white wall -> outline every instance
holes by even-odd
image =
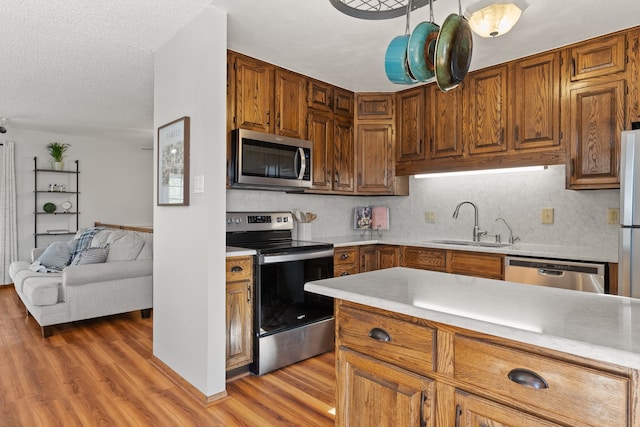
[[[190,207],[154,207],[154,323],[153,354],[208,397],[225,390],[225,200],[224,196],[226,153],[225,135],[226,123],[226,13],[209,6],[155,54],[154,121],[155,128],[184,116],[191,117],[190,160]],[[205,194],[193,194],[194,178],[197,174],[205,176]]]
[[[79,224],[81,228],[92,226],[95,221],[132,225],[148,225],[152,224],[153,176],[153,154],[129,143],[81,136],[46,133],[9,127],[9,131],[3,135],[3,139],[15,141],[15,152],[18,216],[18,240],[20,259],[27,259],[34,244],[34,192],[33,157],[38,157],[38,168],[50,168],[49,155],[45,147],[49,142],[54,141],[71,144],[65,158],[65,169],[75,169],[74,160],[79,160],[80,174],[80,214]],[[44,226],[51,223],[51,228],[68,228],[75,227],[75,220],[66,222],[72,218],[40,216],[39,220]],[[65,183],[70,176],[65,175],[43,174],[38,177],[46,190],[46,183]],[[51,197],[51,201],[57,204],[61,211],[61,201],[75,199],[57,195]],[[38,246],[46,245],[48,236],[38,240]],[[39,201],[48,201],[46,197],[39,197]]]
[[[565,189],[565,166],[551,166],[545,171],[520,173],[453,177],[430,179],[416,179],[412,177],[410,181],[410,195],[406,197],[354,197],[290,194],[279,192],[236,190],[227,190],[227,210],[289,210],[295,208],[312,211],[318,214],[318,220],[312,224],[312,237],[354,235],[352,224],[353,207],[359,205],[381,205],[390,207],[391,230],[382,235],[386,237],[408,238],[414,240],[428,240],[436,238],[471,239],[473,227],[473,209],[469,206],[463,206],[457,220],[453,220],[452,215],[457,204],[465,199],[476,203],[479,209],[479,221],[481,228],[492,234],[501,233],[505,240],[509,236],[505,227],[494,222],[496,217],[504,217],[518,236],[526,243],[543,243],[579,246],[603,245],[615,255],[617,251],[618,225],[607,225],[607,208],[619,206],[619,190],[605,190],[575,191]],[[554,208],[555,224],[544,225],[539,221],[542,207]],[[430,225],[425,222],[425,211],[436,212],[436,222]]]

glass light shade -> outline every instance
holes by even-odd
[[[516,23],[522,14],[522,10],[512,2],[507,4],[493,4],[477,11],[472,14],[469,20],[469,24],[475,33],[483,37],[495,37],[507,33]]]

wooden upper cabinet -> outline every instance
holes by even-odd
[[[619,188],[619,174],[620,140],[625,121],[625,79],[602,83],[595,82],[578,86],[570,90],[570,165],[567,169],[568,177],[567,187],[572,189],[589,188]]]
[[[276,113],[275,124],[275,134],[286,136],[297,138],[304,138],[306,134],[306,80],[303,76],[281,69],[275,69],[275,109]]]
[[[354,183],[355,160],[354,147],[353,124],[350,120],[336,118],[334,124],[333,155],[334,162],[333,179],[333,191],[342,192],[353,192],[355,188]]]
[[[509,133],[508,108],[507,92],[508,88],[506,64],[472,73],[468,76],[465,107],[468,126],[466,136],[469,146],[469,154],[502,152],[507,150],[507,144],[506,137]]]
[[[435,84],[427,85],[427,90],[426,94],[430,105],[430,113],[426,124],[425,139],[429,141],[430,151],[430,158],[436,158],[459,157],[463,155],[463,138],[462,134],[463,124],[463,110],[462,85],[455,89],[448,92],[441,92]]]
[[[425,159],[425,125],[426,116],[425,87],[419,87],[414,89],[397,93],[396,100],[397,109],[396,120],[397,135],[396,140],[396,162],[399,162]]]
[[[394,118],[394,94],[390,93],[373,93],[369,94],[362,94],[358,95],[358,99],[357,118],[360,120],[375,120],[386,119],[390,120]]]
[[[244,57],[236,56],[234,64],[235,78],[235,100],[236,104],[235,113],[235,127],[265,132],[272,132],[275,123],[272,116],[274,97],[274,67],[259,61]]]
[[[354,106],[354,93],[316,80],[309,80],[307,87],[307,107],[314,109],[329,112],[349,118],[353,118]]]
[[[328,113],[316,112],[310,112],[308,115],[308,121],[307,125],[308,129],[307,139],[313,142],[312,161],[312,185],[314,189],[321,190],[332,190],[333,162],[333,149],[334,127],[334,121]]]
[[[392,133],[393,128],[392,124],[372,124],[365,123],[357,125],[357,136],[356,140],[357,146],[357,191],[371,193],[389,193],[393,190],[392,185],[392,174],[394,170],[394,163]]]
[[[354,108],[354,96],[353,92],[342,89],[335,87],[334,90],[334,95],[333,110],[334,114],[343,116],[353,120]]]
[[[333,96],[333,87],[328,84],[314,80],[309,80],[307,84],[307,107],[323,111],[332,112]]]
[[[626,56],[626,40],[624,34],[618,34],[611,36],[598,38],[594,40],[582,43],[570,48],[569,53],[571,60],[571,81],[577,81],[620,72],[625,70]]]
[[[561,84],[560,73],[560,52],[556,51],[515,62],[513,69],[513,93],[512,97],[514,106],[513,131],[514,149],[520,149],[546,147],[560,145],[561,141],[560,132],[560,88]]]

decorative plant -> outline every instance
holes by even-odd
[[[65,143],[51,142],[46,147],[49,151],[50,156],[52,157],[55,162],[62,162],[64,154],[70,145]]]

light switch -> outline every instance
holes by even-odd
[[[436,213],[434,212],[425,212],[425,219],[426,223],[435,223],[436,221]]]
[[[197,175],[195,176],[194,189],[194,193],[203,193],[205,192],[204,185],[204,175]]]
[[[552,208],[542,208],[541,219],[541,223],[544,224],[553,224],[554,220],[554,209]]]
[[[619,224],[619,209],[617,208],[608,208],[607,217],[607,223],[610,224]]]

